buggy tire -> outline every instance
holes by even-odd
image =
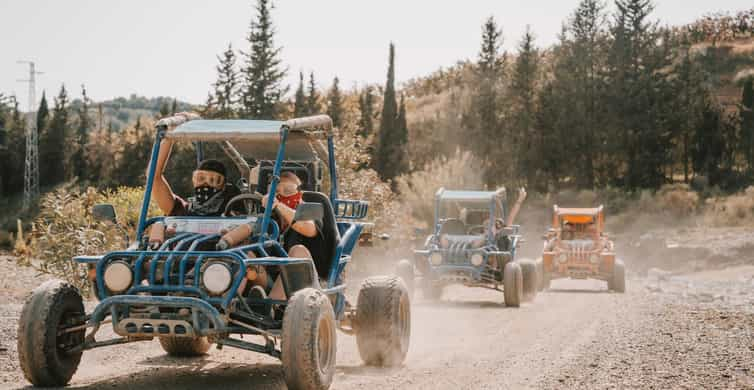
[[[58,331],[61,325],[72,326],[83,324],[83,320],[74,322],[77,316],[83,319],[85,313],[82,298],[78,290],[71,284],[58,280],[52,280],[42,284],[34,290],[22,308],[17,334],[17,345],[19,362],[25,378],[35,386],[48,387],[66,385],[75,373],[81,360],[82,352],[67,354],[59,345],[64,344],[68,347],[81,345],[84,341],[85,329],[60,335]]]
[[[359,353],[365,364],[371,366],[392,367],[400,365],[404,361],[409,348],[411,328],[411,318],[410,301],[406,287],[401,279],[393,277],[373,277],[365,280],[362,284],[358,295],[356,319],[357,323],[356,339]]]
[[[329,388],[333,380],[335,369],[337,347],[335,314],[330,301],[326,295],[320,291],[312,288],[306,288],[296,292],[289,301],[285,309],[283,320],[281,342],[281,359],[287,388],[291,390],[324,390]]]
[[[408,293],[410,298],[413,298],[414,292],[415,281],[414,266],[410,261],[406,259],[401,259],[398,263],[396,267],[396,276],[400,277],[403,281],[406,286]]]
[[[509,307],[519,307],[523,299],[523,275],[521,267],[516,261],[510,261],[505,265],[503,274],[504,284],[504,297],[505,305]]]
[[[537,290],[540,292],[544,290],[545,288],[545,280],[544,282],[545,275],[543,262],[542,258],[540,258],[535,261],[535,263],[537,270]]]
[[[613,269],[613,273],[610,280],[608,282],[608,289],[612,290],[619,293],[625,293],[625,265],[622,260],[616,260]]]
[[[195,357],[203,355],[207,353],[211,345],[206,337],[159,337],[159,342],[162,348],[169,356],[180,357]]]
[[[530,301],[534,299],[538,291],[539,283],[538,273],[536,264],[530,260],[521,260],[519,263],[522,271],[523,287],[523,301]]]

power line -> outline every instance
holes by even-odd
[[[20,82],[27,82],[29,87],[28,98],[28,108],[29,118],[26,133],[26,147],[25,160],[23,210],[29,210],[34,201],[39,198],[39,166],[38,143],[38,130],[35,116],[36,102],[36,76],[43,73],[36,71],[34,61],[28,61],[20,60],[16,63],[29,65],[29,78],[18,80]]]

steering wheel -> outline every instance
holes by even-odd
[[[230,199],[226,205],[223,216],[228,216],[234,205],[239,202],[243,202],[247,215],[251,215],[259,212],[263,209],[262,202],[262,195],[256,192],[252,193],[248,193],[242,194],[237,195]]]
[[[467,233],[470,235],[482,235],[484,234],[487,227],[487,225],[471,225],[473,226],[469,227]]]

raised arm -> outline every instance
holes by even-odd
[[[152,197],[157,203],[163,214],[168,215],[173,211],[175,196],[169,184],[163,174],[167,160],[168,160],[172,150],[173,141],[164,139],[161,142],[160,148],[155,169],[155,176],[152,191]],[[148,167],[147,169],[147,176],[148,174]]]
[[[520,208],[527,196],[526,190],[522,187],[519,191],[519,196],[512,208],[510,213],[509,213],[505,222],[505,226],[511,226],[516,217],[520,210]]]

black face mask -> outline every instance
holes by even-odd
[[[223,212],[222,208],[224,201],[224,196],[223,191],[209,186],[203,186],[194,188],[194,197],[189,199],[189,210],[190,214],[200,216],[208,216],[219,215]]]

